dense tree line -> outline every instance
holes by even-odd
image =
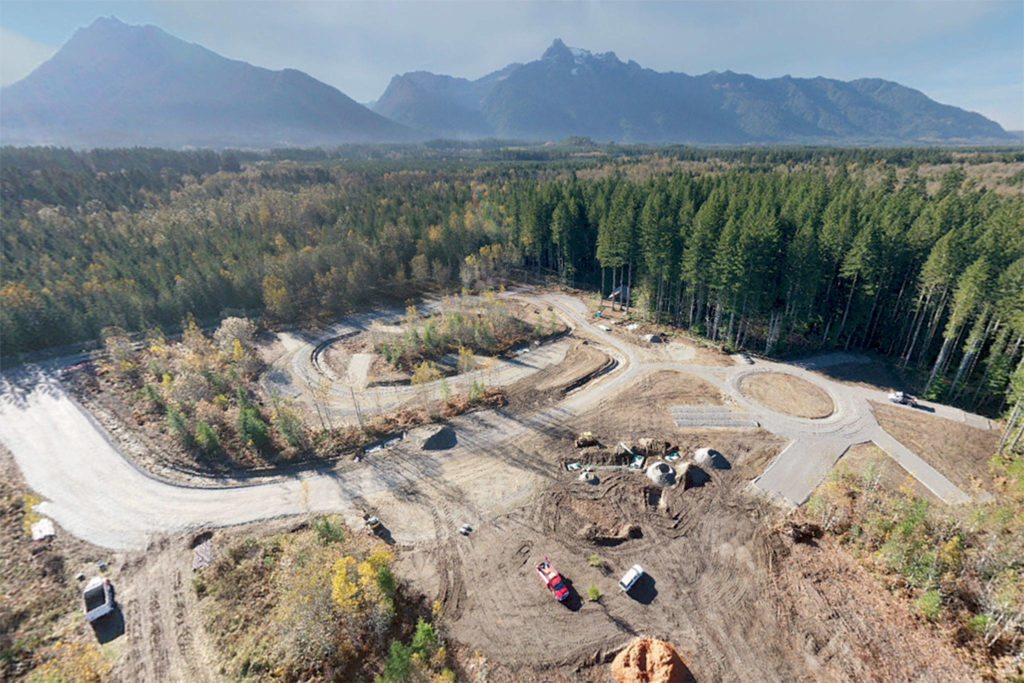
[[[659,176],[638,183],[615,177],[587,184],[574,178],[548,183],[525,182],[513,185],[502,200],[510,207],[510,238],[519,248],[527,266],[556,271],[565,283],[598,286],[604,294],[623,286],[630,289],[632,302],[657,320],[682,326],[728,345],[772,353],[823,347],[870,349],[928,369],[928,393],[973,406],[1001,403],[1015,367],[1019,373],[1024,342],[1024,201],[965,186],[963,173],[956,168],[944,176],[936,193],[927,193],[924,181],[911,171],[899,177],[891,167],[880,183],[868,184],[839,167],[839,171],[752,172],[742,169],[719,174]]]
[[[1021,199],[981,189],[956,164],[930,191],[914,164],[952,159],[1013,161],[1018,152],[925,150],[708,150],[665,148],[655,157],[625,152],[608,162],[609,147],[571,139],[551,151],[579,150],[578,158],[560,161],[484,161],[476,152],[435,143],[414,148],[355,149],[305,153],[301,162],[267,160],[287,156],[153,150],[3,150],[2,283],[0,287],[0,341],[4,356],[99,336],[111,324],[130,330],[177,327],[188,313],[204,321],[240,309],[285,322],[338,314],[382,295],[406,299],[420,289],[486,282],[514,267],[557,275],[564,283],[602,290],[629,288],[629,303],[660,322],[677,324],[728,345],[775,353],[831,347],[871,349],[926,370],[931,394],[972,406],[999,409],[1024,351],[1024,206]],[[628,169],[671,156],[724,162],[704,171],[634,173]],[[360,158],[342,163],[347,152]]]

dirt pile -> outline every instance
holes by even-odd
[[[447,450],[453,448],[457,443],[457,438],[455,430],[450,426],[445,425],[439,428],[422,441],[421,450]]]
[[[813,544],[813,542],[823,536],[823,531],[821,527],[816,524],[809,522],[799,522],[787,521],[777,528],[777,531],[787,536],[797,543]]]
[[[611,665],[612,673],[617,683],[683,683],[694,680],[685,664],[671,645],[665,641],[643,638],[634,641],[615,657]]]
[[[657,462],[648,467],[646,473],[648,478],[656,484],[660,486],[666,487],[675,485],[676,481],[676,472],[671,466],[664,462]]]
[[[616,546],[628,540],[643,537],[643,533],[641,527],[637,524],[624,524],[616,531],[611,531],[600,527],[596,524],[590,523],[579,530],[578,535],[580,538],[598,545],[607,546]]]
[[[634,457],[623,451],[620,453],[599,447],[586,447],[577,452],[572,458],[563,458],[563,465],[573,462],[580,462],[586,465],[607,466],[624,466],[629,465],[632,461]]]

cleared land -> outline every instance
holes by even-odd
[[[741,384],[741,390],[747,397],[774,411],[796,417],[819,419],[831,415],[835,409],[832,399],[825,390],[802,379],[784,373],[757,373],[744,378]]]
[[[921,409],[871,402],[871,407],[880,426],[902,444],[916,453],[928,454],[928,462],[942,474],[968,491],[979,489],[992,492],[992,477],[988,464],[998,444],[1000,433],[999,429],[983,430],[947,419],[938,418]]]
[[[36,666],[36,673],[46,672],[55,680],[74,671],[83,677],[93,673],[100,679],[105,678],[116,657],[116,645],[101,645],[84,620],[81,605],[81,584],[72,577],[82,571],[90,578],[99,573],[95,563],[99,560],[114,560],[111,553],[95,547],[59,530],[56,537],[37,541],[31,540],[30,527],[41,518],[33,508],[39,501],[26,484],[9,451],[0,445],[0,536],[3,540],[0,564],[0,680],[22,680]],[[117,601],[122,600],[120,583],[115,583]]]
[[[545,475],[531,497],[464,538],[457,536],[435,547],[412,548],[400,558],[400,574],[418,589],[441,600],[449,633],[467,660],[475,652],[488,661],[489,680],[519,681],[557,678],[603,680],[604,669],[588,670],[590,663],[605,661],[636,633],[665,638],[675,645],[697,680],[766,680],[848,679],[874,676],[899,680],[915,678],[925,668],[939,676],[970,677],[969,670],[906,609],[878,595],[877,580],[833,547],[795,547],[768,531],[780,514],[748,491],[747,482],[764,468],[782,444],[779,438],[758,431],[687,433],[673,429],[657,400],[641,403],[642,388],[624,392],[636,410],[622,410],[622,402],[609,400],[573,422],[580,429],[599,424],[604,441],[654,435],[681,445],[683,454],[702,444],[723,452],[730,469],[709,469],[701,487],[658,489],[640,472],[598,470],[598,484],[588,486],[555,464],[580,454],[566,435],[533,433],[516,442],[515,459],[529,458]],[[531,563],[548,555],[576,594],[567,607],[555,602],[535,577]],[[614,582],[633,562],[642,564],[650,579],[631,595],[620,593]],[[591,584],[604,593],[599,603],[586,600]],[[672,382],[649,383],[648,390],[666,392]],[[621,530],[631,526],[639,528],[632,538]],[[596,554],[601,566],[590,563]]]
[[[880,486],[889,491],[895,492],[902,489],[911,491],[914,496],[927,499],[932,505],[943,505],[942,501],[891,458],[883,450],[873,443],[861,443],[853,446],[845,452],[836,466],[836,472],[858,473],[867,477],[870,472],[871,478]]]
[[[614,366],[614,361],[608,354],[597,347],[582,340],[574,340],[568,350],[563,361],[557,365],[549,366],[507,387],[506,392],[513,409],[528,408],[549,404],[565,396],[566,393],[581,386]]]
[[[644,366],[642,347],[613,343],[576,320],[578,334],[510,359],[510,405],[452,419],[453,439],[437,449],[422,449],[431,429],[412,429],[403,442],[319,474],[281,480],[267,488],[206,491],[165,486],[110,467],[104,482],[133,481],[164,530],[249,520],[264,516],[339,511],[357,529],[360,509],[379,516],[397,553],[396,574],[411,594],[440,604],[442,631],[465,679],[486,668],[488,681],[605,680],[609,658],[638,633],[672,641],[698,680],[914,679],[925,669],[941,680],[962,680],[972,675],[956,658],[954,646],[914,619],[907,606],[880,593],[878,580],[862,569],[837,545],[801,546],[771,531],[785,515],[749,486],[790,440],[760,429],[678,429],[672,415],[672,406],[727,406],[741,398],[727,378],[746,371],[738,365],[680,371]],[[120,573],[130,634],[116,676],[132,679],[196,679],[218,677],[216,659],[204,650],[202,621],[188,576],[191,536],[181,535],[156,541],[147,552],[126,553]],[[583,483],[564,463],[577,461],[607,464],[615,444],[645,437],[674,444],[686,465],[697,448],[710,447],[723,455],[714,465],[690,471],[687,486],[658,487],[640,471],[598,468],[596,483]],[[574,592],[568,606],[557,603],[536,577],[532,564],[547,555]],[[631,595],[619,592],[614,582],[632,563],[640,563],[650,575]],[[601,453],[573,447],[573,436],[589,430],[608,448]],[[252,524],[252,533],[280,533],[284,522]],[[591,585],[603,594],[599,601],[587,600]],[[339,364],[336,375],[348,372],[351,356]],[[473,528],[466,536],[456,532],[463,523]]]

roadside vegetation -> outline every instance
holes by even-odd
[[[496,356],[533,341],[562,332],[567,329],[552,311],[547,315],[538,311],[532,325],[517,316],[514,305],[498,300],[493,291],[471,301],[466,295],[445,299],[440,313],[433,313],[423,321],[413,305],[407,309],[402,333],[377,343],[374,349],[395,367],[412,372],[424,367],[425,362],[433,361],[449,353],[459,352],[458,373],[474,370],[472,354]]]
[[[384,681],[428,680],[436,676],[443,680],[455,680],[448,667],[447,651],[435,625],[438,614],[422,614],[418,597],[406,594],[393,573],[394,554],[386,545],[367,535],[348,533],[336,518],[321,518],[307,528],[268,537],[247,536],[233,540],[214,564],[200,571],[192,584],[199,598],[205,625],[220,656],[224,674],[233,679],[298,681],[303,680],[367,680],[375,676]]]
[[[107,679],[114,663],[114,656],[101,648],[85,622],[80,601],[79,585],[69,578],[79,558],[76,549],[85,544],[69,539],[31,540],[31,525],[40,518],[32,509],[41,500],[29,492],[22,482],[20,474],[7,453],[0,453],[0,536],[4,550],[0,561],[0,680],[59,681],[101,682]]]
[[[187,322],[180,341],[168,342],[159,331],[151,333],[139,349],[121,329],[107,329],[104,336],[105,356],[97,365],[102,388],[119,393],[126,401],[135,405],[136,421],[161,428],[199,463],[225,463],[242,466],[292,459],[308,450],[310,445],[309,434],[295,410],[286,400],[275,397],[269,409],[257,399],[256,380],[263,366],[255,351],[255,325],[245,318],[227,317],[210,338],[193,321]]]
[[[255,349],[256,324],[245,318],[227,317],[209,337],[194,321],[187,321],[180,340],[169,341],[159,332],[151,332],[143,343],[137,344],[122,329],[108,328],[104,335],[105,352],[97,364],[97,390],[110,393],[129,411],[135,427],[170,436],[173,445],[165,448],[168,465],[192,471],[265,468],[315,460],[330,460],[362,449],[413,427],[449,419],[469,411],[506,404],[504,392],[475,382],[468,393],[455,395],[450,392],[435,401],[371,417],[355,425],[335,426],[325,417],[319,427],[311,426],[292,402],[273,393],[268,397],[257,381],[264,367]],[[323,417],[326,407],[316,406]]]
[[[855,472],[841,466],[809,502],[806,511],[828,532],[834,535],[869,568],[876,572],[890,590],[912,602],[919,615],[941,627],[958,645],[972,651],[980,671],[999,680],[1019,680],[1024,674],[1024,455],[1005,452],[990,462],[997,487],[997,499],[994,503],[953,508],[937,505],[915,495],[911,479],[897,489],[881,485],[878,470],[872,465]]]

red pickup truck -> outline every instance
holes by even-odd
[[[558,601],[564,602],[569,595],[569,591],[560,575],[546,557],[535,565],[535,569],[548,589],[551,591]]]

